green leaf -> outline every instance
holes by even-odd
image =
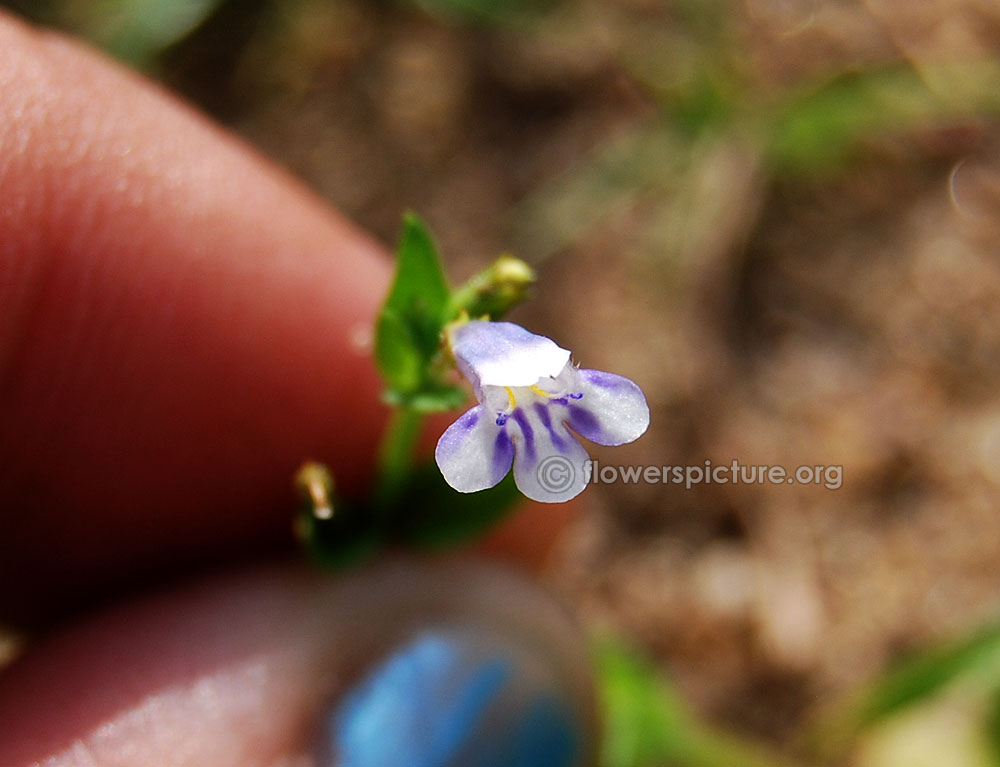
[[[381,374],[389,389],[394,392],[411,392],[419,387],[423,376],[424,358],[409,328],[403,319],[390,308],[385,306],[377,319],[375,332],[376,344],[376,360]]]
[[[430,367],[438,348],[440,335],[446,320],[450,294],[437,250],[425,225],[413,213],[404,216],[404,228],[397,250],[396,274],[389,294],[377,320],[375,338],[375,356],[378,367],[389,388],[399,396],[417,393],[430,375]]]
[[[690,767],[779,767],[790,763],[778,755],[768,753],[763,746],[731,736],[699,722],[684,702],[681,696],[647,661],[618,641],[604,640],[595,647],[595,664],[599,696],[604,716],[604,732],[598,763],[601,767],[659,767],[667,765]]]
[[[897,69],[878,72],[850,73],[842,75],[813,90],[801,93],[788,101],[776,123],[770,141],[771,160],[778,168],[787,170],[825,168],[839,164],[860,139],[882,129],[894,128],[898,130],[909,124],[924,121],[939,109],[937,100],[911,69]]]
[[[600,761],[601,767],[636,767],[677,758],[687,749],[683,745],[689,729],[689,717],[676,693],[656,677],[655,672],[633,652],[618,643],[604,642],[597,647],[596,661],[599,689],[605,719]]]
[[[1000,686],[992,692],[984,726],[987,746],[992,757],[994,764],[1000,767]]]
[[[437,249],[425,224],[415,214],[409,213],[404,216],[404,228],[397,250],[397,263],[395,279],[385,304],[385,309],[396,313],[408,326],[420,348],[429,356],[436,351],[440,332],[447,319],[445,315],[450,293]]]
[[[770,131],[768,153],[772,165],[780,171],[827,170],[841,163],[864,139],[880,135],[897,135],[937,123],[975,115],[996,115],[1000,106],[1000,78],[994,65],[987,62],[980,64],[923,67],[919,72],[909,67],[892,67],[879,70],[843,74],[819,86],[791,96],[779,109]]]
[[[881,679],[869,692],[859,710],[859,717],[862,724],[868,724],[892,714],[939,691],[942,687],[960,676],[984,664],[994,664],[1000,649],[1000,627],[993,627],[963,642],[918,656],[901,665]]]
[[[214,13],[223,0],[99,0],[94,2],[65,2],[57,4],[54,12],[48,13],[32,7],[33,15],[46,17],[45,21],[71,29],[121,59],[135,66],[148,67],[165,49],[185,38]]]
[[[868,729],[916,704],[924,702],[964,675],[975,673],[982,675],[989,673],[997,675],[1000,662],[1000,624],[988,628],[956,643],[920,654],[900,664],[877,679],[854,699],[817,727],[811,739],[823,755],[835,754],[847,748],[858,732]]]
[[[487,24],[509,24],[519,21],[526,20],[550,10],[555,0],[411,0],[419,7],[429,14],[442,19],[463,22],[477,22]]]

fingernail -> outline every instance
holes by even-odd
[[[319,762],[326,767],[575,767],[583,762],[584,736],[577,712],[544,658],[480,628],[426,628],[403,642],[353,684],[327,718]]]

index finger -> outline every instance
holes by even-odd
[[[305,457],[327,461],[348,492],[365,484],[382,417],[374,368],[356,340],[369,327],[389,274],[378,248],[291,180],[163,93],[70,41],[0,18],[0,417],[0,615],[21,615],[42,603],[47,610],[124,582],[136,582],[182,564],[220,558],[290,540],[287,516],[290,475]]]

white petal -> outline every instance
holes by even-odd
[[[526,408],[516,408],[508,422],[515,450],[514,467],[515,482],[524,495],[536,501],[555,503],[567,501],[583,491],[590,479],[591,462],[585,449],[556,416],[558,412],[546,404],[532,403]]]
[[[604,445],[619,445],[634,441],[644,433],[649,426],[650,416],[648,405],[640,388],[628,378],[600,371],[582,369],[577,371],[577,385],[583,396],[579,399],[568,399],[568,424],[574,431],[590,441]]]
[[[447,483],[460,492],[474,492],[492,487],[498,483],[510,470],[513,458],[513,447],[506,429],[497,426],[493,415],[480,406],[476,406],[465,413],[444,432],[438,442],[435,451],[435,459]]]
[[[534,334],[515,324],[503,322],[471,321],[452,332],[451,348],[461,371],[477,388],[489,386],[514,387],[534,385],[540,378],[557,376],[569,363],[570,353],[546,337]]]

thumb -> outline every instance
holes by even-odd
[[[88,765],[103,767],[126,765],[267,767],[304,764],[376,767],[503,765],[562,767],[591,763],[595,714],[583,643],[568,616],[534,585],[499,569],[454,562],[418,565],[396,561],[336,581],[293,568],[260,570],[174,593],[98,618],[32,651],[7,671],[0,692],[0,719],[4,724],[0,763],[9,767]]]

